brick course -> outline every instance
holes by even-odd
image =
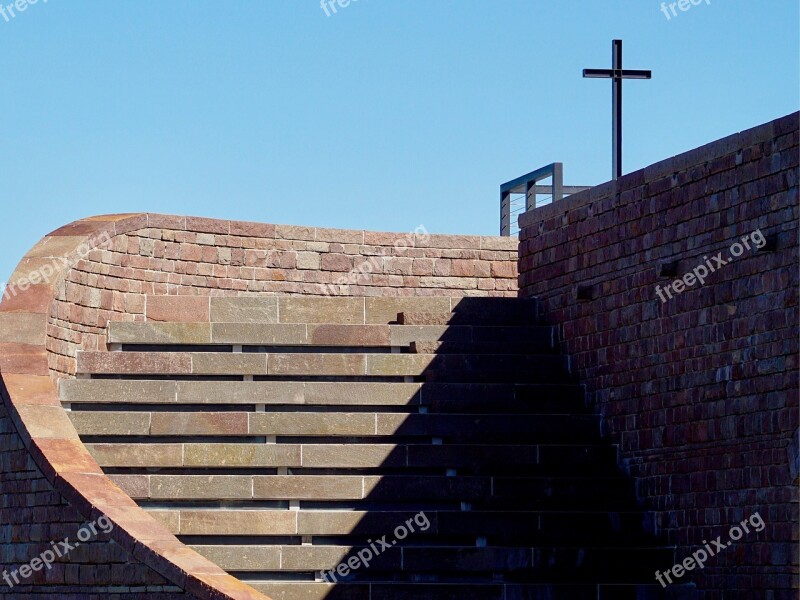
[[[798,323],[798,113],[707,145],[524,215],[521,219],[520,295],[539,298],[550,320],[560,325],[564,348],[602,417],[604,429],[620,447],[623,464],[637,482],[638,492],[654,512],[658,528],[683,558],[718,535],[726,536],[730,526],[759,511],[768,526],[761,534],[750,534],[694,574],[704,600],[726,598],[796,598],[798,563],[797,531]],[[703,286],[695,285],[663,303],[654,291],[678,278],[757,229],[778,245],[773,251],[747,251],[709,275]],[[675,276],[658,276],[670,263],[678,263]]]

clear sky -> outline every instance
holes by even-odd
[[[406,232],[421,224],[437,233],[496,234],[499,226],[499,184],[550,162],[564,161],[566,184],[591,185],[608,180],[610,172],[610,82],[581,79],[582,68],[610,68],[611,38],[623,38],[626,68],[654,70],[654,80],[625,83],[625,171],[629,171],[799,109],[798,0],[706,0],[668,19],[657,0],[357,0],[327,17],[318,0],[176,0],[160,1],[40,0],[19,14],[0,16],[0,107],[0,202],[3,207],[0,282],[7,277],[23,254],[48,231],[79,218],[102,213],[145,211],[279,223]]]

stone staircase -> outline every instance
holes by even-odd
[[[115,482],[188,545],[245,582],[277,600],[490,599],[611,600],[695,597],[690,586],[660,587],[653,574],[675,564],[674,549],[662,546],[649,532],[631,485],[617,470],[615,449],[601,439],[598,418],[586,411],[581,387],[571,378],[568,358],[558,354],[554,329],[541,324],[536,301],[498,298],[211,298],[204,322],[173,309],[168,320],[109,323],[108,351],[79,353],[77,379],[61,381],[61,399],[85,445]]]

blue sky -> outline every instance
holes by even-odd
[[[593,185],[607,180],[610,170],[610,83],[581,78],[581,68],[609,68],[611,38],[624,39],[625,67],[654,69],[654,80],[625,83],[625,171],[629,171],[798,109],[798,0],[706,0],[668,20],[658,0],[359,0],[327,17],[317,0],[149,1],[42,0],[7,20],[0,15],[0,52],[4,58],[0,88],[0,201],[3,207],[0,281],[8,275],[25,252],[48,231],[79,218],[102,213],[145,211],[281,223],[406,232],[421,224],[434,233],[496,234],[500,183],[551,162],[564,161],[567,184]]]

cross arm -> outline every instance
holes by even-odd
[[[626,69],[619,71],[619,76],[626,79],[652,79],[652,70],[628,70]]]
[[[583,69],[583,78],[610,78],[614,76],[614,71],[609,69]]]
[[[611,78],[634,79],[652,79],[652,71],[648,70],[611,69],[583,69],[583,78]]]

